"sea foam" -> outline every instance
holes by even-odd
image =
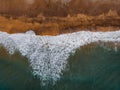
[[[94,42],[102,41],[105,42],[120,42],[120,31],[108,32],[98,32],[82,31],[69,34],[65,34],[56,36],[37,36],[33,31],[29,31],[25,33],[9,34],[5,32],[0,32],[0,45],[5,47],[8,51],[10,54],[14,54],[16,50],[20,52],[22,56],[23,56],[27,57],[33,70],[33,75],[37,76],[39,78],[43,85],[47,84],[51,81],[54,85],[56,81],[60,79],[60,77],[63,73],[61,72],[65,71],[67,63],[67,59],[69,58],[70,54],[74,53],[76,49],[80,47],[81,46]]]

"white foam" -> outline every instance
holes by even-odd
[[[120,31],[108,32],[96,32],[82,31],[70,34],[66,34],[55,36],[37,36],[34,34],[35,33],[31,31],[26,33],[13,34],[9,34],[4,32],[0,32],[0,45],[4,46],[9,52],[11,54],[12,54],[16,51],[14,50],[18,50],[21,54],[22,55],[27,57],[30,63],[30,65],[33,69],[33,74],[37,76],[41,81],[43,84],[47,84],[50,80],[53,84],[58,80],[59,80],[61,75],[62,75],[62,70],[63,72],[66,68],[67,60],[68,59],[70,54],[73,53],[74,53],[75,50],[81,46],[94,42],[100,41],[109,42],[107,41],[116,42],[120,42]]]

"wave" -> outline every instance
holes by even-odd
[[[14,54],[16,50],[20,52],[22,56],[23,56],[27,57],[33,70],[33,75],[37,76],[41,81],[43,86],[49,83],[50,82],[54,84],[55,84],[57,80],[59,80],[61,75],[64,74],[61,72],[65,71],[67,63],[67,59],[69,58],[70,54],[74,53],[76,49],[80,47],[81,46],[92,43],[93,42],[103,41],[104,42],[120,42],[120,31],[108,32],[98,32],[82,31],[74,33],[69,34],[65,34],[56,36],[37,36],[33,31],[29,31],[25,33],[9,34],[5,32],[0,32],[0,45],[5,47],[8,51],[10,54]]]

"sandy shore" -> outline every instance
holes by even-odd
[[[0,31],[4,31],[10,33],[18,33],[25,32],[29,30],[33,30],[37,35],[57,35],[65,33],[69,33],[74,32],[81,31],[85,30],[83,31],[103,31],[103,32],[107,31],[111,31],[120,30],[120,16],[119,16],[112,14],[108,15],[110,14],[95,16],[89,16],[81,14],[79,14],[74,16],[60,17],[47,17],[41,16],[32,18],[23,16],[18,17],[6,16],[0,16]]]

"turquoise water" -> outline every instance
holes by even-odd
[[[61,77],[61,79],[54,85],[48,84],[50,85],[43,86],[40,84],[40,80],[33,76],[32,74],[32,70],[27,59],[24,57],[23,57],[17,52],[13,55],[9,55],[4,48],[0,48],[0,90],[120,90],[120,50],[119,48],[117,49],[111,46],[113,46],[113,45],[109,43],[107,44],[100,44],[92,43],[94,44],[87,45],[77,50],[75,54],[70,56],[68,60],[68,62],[67,69],[62,73],[64,73]]]

